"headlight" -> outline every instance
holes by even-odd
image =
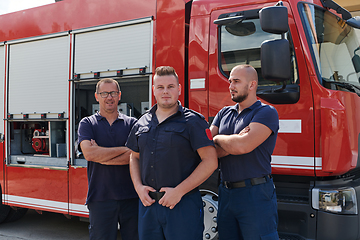
[[[356,193],[354,188],[327,189],[321,189],[314,188],[312,191],[312,207],[315,209],[324,211],[329,212],[343,214],[358,214],[357,205]]]

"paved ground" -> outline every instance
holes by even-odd
[[[0,240],[72,240],[89,240],[88,231],[88,222],[79,221],[79,218],[75,217],[71,219],[67,219],[63,214],[59,214],[46,212],[39,214],[33,210],[29,210],[25,216],[21,219],[15,222],[10,223],[6,223],[0,224]],[[120,237],[118,239],[122,240]]]

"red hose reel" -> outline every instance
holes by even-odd
[[[46,136],[46,131],[43,129],[35,129],[33,135],[32,141],[32,145],[33,149],[37,152],[42,152],[42,153],[50,151],[49,150],[48,141],[48,136]]]

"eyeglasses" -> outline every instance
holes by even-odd
[[[111,98],[112,96],[113,98],[118,96],[119,94],[119,92],[117,91],[112,91],[110,92],[101,92],[96,94],[98,94],[103,98],[107,98],[110,93]]]

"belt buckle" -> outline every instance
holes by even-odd
[[[151,192],[150,190],[149,195],[149,196],[157,202],[162,198],[165,193],[166,192]]]
[[[224,180],[223,184],[225,188],[230,189],[231,189],[231,182],[225,181]]]

